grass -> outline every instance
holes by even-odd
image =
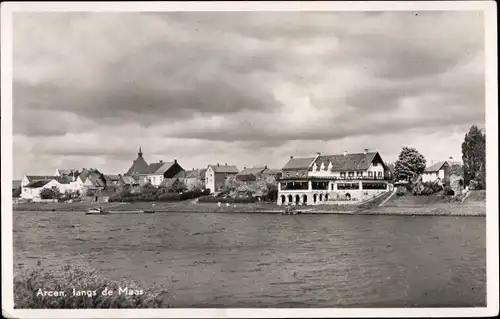
[[[49,308],[66,309],[97,308],[166,308],[161,298],[162,293],[152,289],[145,291],[134,282],[130,281],[116,281],[105,278],[96,270],[83,265],[68,265],[61,267],[60,271],[44,270],[39,261],[39,266],[16,276],[14,280],[14,300],[15,308],[28,309],[45,309]],[[45,296],[38,293],[45,291],[62,291],[64,296]],[[77,291],[95,291],[95,296],[73,295],[73,288]],[[124,289],[125,287],[138,293],[131,295],[124,293],[119,294],[119,288]],[[114,291],[113,295],[101,294],[105,288]]]

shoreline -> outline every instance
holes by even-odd
[[[424,216],[475,217],[486,217],[486,212],[477,210],[453,211],[452,209],[434,208],[416,208],[411,211],[405,211],[402,207],[400,211],[393,207],[386,209],[380,207],[358,210],[354,209],[348,210],[334,210],[314,209],[303,212],[299,215],[367,215],[378,216],[382,215],[389,216]],[[176,204],[168,209],[156,209],[155,214],[165,214],[169,213],[173,214],[192,213],[204,214],[215,213],[240,214],[278,214],[283,215],[284,209],[274,208],[245,207],[246,209],[217,208],[209,207],[192,207],[192,209],[183,209]],[[13,206],[13,212],[49,212],[82,213],[92,206],[82,207],[83,205],[65,203],[64,207],[44,207],[34,204],[29,205],[34,207],[28,207],[25,204],[20,207]],[[119,214],[144,214],[140,208],[127,210],[124,204],[119,206],[109,207],[110,215]],[[182,203],[183,206],[192,205],[192,206],[200,204],[192,204]],[[68,205],[78,206],[70,209]],[[284,215],[287,216],[297,216],[295,215]],[[243,206],[249,204],[239,204]],[[110,205],[100,205],[104,207]]]

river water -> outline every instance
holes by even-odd
[[[66,263],[84,263],[100,270],[112,279],[126,278],[138,282],[146,289],[154,284],[161,286],[168,291],[164,298],[173,307],[416,307],[486,306],[486,223],[484,217],[428,217],[336,215],[309,215],[285,216],[268,214],[190,213],[125,214],[94,216],[76,212],[25,212],[15,211],[14,216],[14,254],[15,270],[33,267],[39,259],[47,267],[58,267]]]

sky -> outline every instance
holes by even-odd
[[[236,165],[240,168],[266,165],[273,168],[282,168],[291,156],[297,157],[348,152],[378,151],[386,162],[395,161],[403,145],[415,147],[424,155],[429,163],[449,158],[461,159],[461,144],[471,125],[485,126],[485,89],[484,26],[481,12],[256,12],[84,13],[13,13],[13,177],[18,180],[25,174],[53,174],[57,168],[95,168],[109,174],[126,172],[136,157],[140,144],[147,162],[177,160],[186,170],[218,163]]]

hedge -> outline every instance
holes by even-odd
[[[156,189],[154,193],[150,188],[145,193],[131,194],[126,194],[122,195],[118,194],[111,196],[109,199],[110,202],[140,202],[163,201],[179,201],[197,198],[201,196],[209,195],[210,191],[209,190],[199,191],[189,191],[181,193],[165,193],[160,189]]]
[[[198,201],[204,203],[253,203],[258,202],[258,199],[254,197],[246,197],[226,198],[219,198],[210,196],[206,196],[204,197],[200,197]]]

